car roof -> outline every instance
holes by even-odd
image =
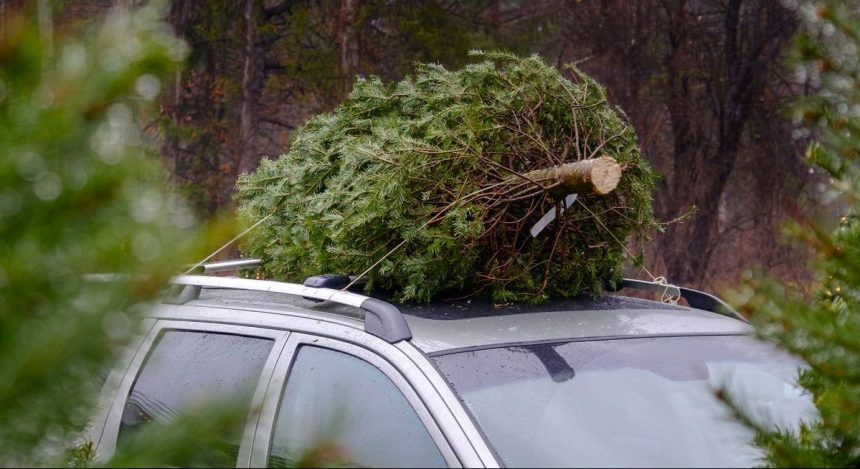
[[[637,337],[676,335],[709,335],[746,334],[751,330],[747,323],[730,317],[685,306],[608,294],[597,298],[578,298],[549,302],[541,305],[495,304],[487,300],[471,300],[417,304],[398,304],[412,333],[411,342],[428,355],[498,345],[571,339]],[[187,303],[194,306],[207,306],[318,317],[364,329],[364,312],[361,308],[330,302],[315,302],[298,296],[267,292],[219,288],[205,288],[199,298]]]
[[[483,303],[447,306],[443,309],[455,308],[459,311],[440,314],[436,306],[419,306],[404,309],[404,313],[414,336],[413,340],[426,354],[454,349],[479,348],[493,345],[573,339],[667,335],[744,334],[750,331],[748,324],[733,318],[693,308],[615,295],[605,295],[598,298],[579,298],[540,305],[497,305]]]

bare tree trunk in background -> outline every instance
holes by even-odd
[[[178,67],[174,74],[173,81],[165,86],[161,99],[161,111],[163,116],[169,119],[173,123],[178,123],[181,119],[177,111],[180,106],[183,95],[183,85],[182,81],[183,75],[182,68]],[[165,135],[161,151],[163,160],[171,177],[170,182],[175,185],[182,176],[179,169],[182,165],[179,160],[184,157],[180,148],[180,139],[172,135]],[[184,36],[190,28],[192,13],[193,9],[198,6],[194,1],[172,2],[167,20],[179,36]]]
[[[262,61],[257,43],[258,15],[256,0],[245,0],[243,16],[244,26],[244,37],[242,79],[241,85],[242,93],[238,142],[238,149],[235,155],[236,160],[235,165],[236,175],[253,170],[257,163],[257,156],[254,149],[254,143],[258,121],[257,110],[257,104],[262,84]]]
[[[713,120],[704,124],[696,116],[708,112],[700,106],[703,100],[697,99],[689,64],[695,57],[690,50],[695,40],[689,33],[691,25],[697,19],[688,12],[686,1],[680,9],[668,13],[672,19],[668,32],[670,49],[667,58],[668,97],[667,102],[674,138],[674,175],[665,189],[671,196],[664,205],[665,215],[671,218],[681,215],[691,203],[698,209],[692,220],[671,226],[661,240],[661,247],[667,272],[673,282],[701,287],[707,277],[710,255],[718,241],[720,204],[728,180],[736,165],[742,137],[756,102],[764,91],[771,64],[775,62],[794,29],[790,17],[777,0],[763,0],[742,11],[742,0],[729,0],[724,13],[722,50],[716,58],[718,67],[705,85],[705,96],[712,106]]]
[[[491,0],[487,8],[488,14],[488,21],[491,28],[498,28],[501,19],[501,15],[500,0]]]
[[[797,25],[795,17],[776,0],[595,0],[576,4],[554,14],[561,15],[564,43],[557,48],[572,47],[576,56],[588,58],[581,65],[607,86],[611,100],[626,110],[638,132],[643,152],[665,177],[661,188],[655,194],[655,211],[661,219],[673,220],[696,205],[697,213],[684,223],[671,224],[665,234],[658,235],[651,258],[663,263],[650,266],[674,282],[702,287],[713,275],[712,258],[729,232],[737,239],[738,219],[749,215],[749,206],[726,206],[760,197],[751,193],[742,196],[727,193],[730,181],[749,180],[749,175],[739,172],[739,164],[750,164],[750,149],[755,148],[762,158],[774,158],[778,168],[793,168],[791,173],[774,172],[774,177],[782,177],[784,182],[802,172],[792,163],[797,157],[796,151],[779,151],[772,142],[760,142],[758,135],[764,131],[780,141],[792,139],[781,118],[765,111],[779,95],[792,93],[781,74],[780,55]],[[781,210],[770,197],[771,210]]]
[[[357,33],[355,25],[360,5],[360,0],[341,0],[338,16],[336,36],[340,47],[340,63],[341,73],[344,78],[344,95],[349,91],[353,77],[359,65],[359,45]]]
[[[664,66],[667,78],[666,89],[666,105],[670,119],[673,141],[673,176],[664,180],[661,193],[669,195],[662,200],[662,216],[669,218],[679,217],[692,204],[696,204],[699,211],[695,222],[702,222],[702,216],[708,217],[710,210],[698,206],[703,202],[701,193],[707,190],[704,172],[709,171],[702,164],[709,140],[701,121],[705,114],[696,95],[697,82],[691,75],[687,64],[696,60],[695,40],[689,30],[689,3],[684,1],[667,9],[668,25],[666,29],[668,51]],[[660,239],[661,249],[668,277],[673,282],[688,284],[696,282],[695,273],[701,266],[692,267],[704,252],[698,251],[692,236],[691,223],[671,225]]]

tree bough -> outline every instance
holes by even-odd
[[[265,276],[292,281],[327,272],[358,274],[368,270],[366,289],[390,292],[396,300],[424,300],[487,294],[497,301],[542,301],[550,298],[599,293],[606,285],[620,280],[625,248],[618,240],[640,239],[656,226],[651,209],[651,193],[657,179],[637,148],[635,134],[620,112],[607,103],[604,88],[571,66],[569,79],[537,57],[521,58],[503,52],[478,53],[482,61],[453,72],[432,64],[419,65],[414,75],[394,85],[375,78],[357,80],[349,97],[335,111],[317,116],[296,132],[290,151],[276,159],[263,161],[256,172],[241,176],[237,187],[240,212],[250,224],[272,214],[241,246],[246,254],[263,258]],[[548,211],[556,209],[569,193],[577,193],[584,207],[568,207],[536,238],[528,230]]]

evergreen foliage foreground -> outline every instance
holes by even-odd
[[[536,57],[521,58],[505,53],[475,52],[483,61],[452,72],[431,64],[419,65],[413,76],[391,86],[376,78],[357,80],[350,96],[333,112],[316,116],[297,132],[291,150],[277,159],[263,161],[256,172],[239,178],[238,195],[242,213],[250,223],[268,217],[243,246],[246,254],[264,259],[265,275],[293,281],[325,272],[360,274],[369,268],[367,289],[381,288],[392,291],[399,300],[428,300],[438,295],[491,294],[498,301],[538,301],[600,291],[620,279],[624,245],[630,236],[640,238],[655,226],[650,201],[656,177],[639,152],[634,131],[621,114],[607,103],[604,89],[589,77],[570,66],[572,81]],[[524,176],[531,171],[604,155],[616,160],[623,172],[618,187],[607,195],[579,193],[579,200],[533,239],[528,230],[547,212],[556,208],[570,191],[548,181],[536,181]]]
[[[136,333],[140,306],[154,296],[174,271],[187,239],[197,236],[189,209],[178,199],[165,196],[161,170],[146,149],[134,118],[157,96],[160,80],[174,70],[184,53],[184,46],[170,31],[155,8],[145,8],[133,16],[115,10],[98,29],[73,38],[58,34],[54,42],[41,31],[34,7],[7,10],[0,42],[0,297],[0,457],[0,467],[56,464],[64,447],[93,413],[93,401],[101,386],[100,373],[109,367],[119,349]],[[95,283],[86,281],[84,275],[105,272],[148,276],[140,282]]]
[[[796,432],[785,429],[775,432],[759,427],[758,443],[767,451],[769,465],[780,467],[860,467],[860,158],[860,88],[856,85],[860,72],[860,14],[855,1],[825,0],[818,2],[801,2],[798,9],[805,31],[798,39],[795,52],[796,76],[807,78],[818,89],[797,106],[797,120],[814,130],[818,142],[809,148],[810,161],[826,171],[833,183],[833,197],[841,197],[847,204],[847,212],[834,232],[822,224],[807,222],[795,224],[791,229],[793,235],[808,245],[817,256],[817,283],[800,287],[775,280],[751,276],[744,288],[735,293],[735,303],[753,318],[759,335],[781,345],[807,362],[810,368],[802,374],[800,382],[811,394],[822,418],[816,422],[809,422]]]
[[[218,402],[210,407],[201,402],[167,422],[155,421],[120,445],[110,460],[93,461],[96,446],[82,429],[99,413],[96,400],[108,373],[121,355],[141,331],[141,319],[166,282],[186,262],[198,259],[232,233],[214,229],[216,224],[200,226],[185,201],[168,191],[163,171],[137,124],[146,119],[164,78],[171,76],[188,50],[164,20],[165,9],[157,4],[133,10],[114,9],[85,29],[46,35],[35,1],[18,9],[13,4],[5,11],[4,30],[0,37],[0,403],[0,467],[19,467],[104,464],[125,467],[196,466],[219,467],[235,461],[235,456],[212,444],[243,425],[248,412]],[[112,282],[88,281],[87,274],[118,273]]]

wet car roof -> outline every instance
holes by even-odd
[[[518,343],[595,338],[673,335],[707,335],[744,334],[750,331],[749,325],[733,318],[693,308],[615,295],[606,295],[598,298],[576,298],[539,305],[497,304],[483,300],[432,303],[428,304],[398,304],[413,334],[411,342],[426,353],[441,353],[447,351]],[[226,289],[205,289],[200,299],[192,302],[195,306],[214,306],[253,310],[263,309],[273,312],[310,314],[363,328],[363,311],[359,308],[326,302],[318,303],[294,296],[272,293]]]
[[[413,333],[413,342],[428,354],[453,349],[478,348],[493,345],[573,339],[640,336],[704,334],[743,334],[749,332],[749,326],[744,322],[717,314],[688,307],[613,295],[608,295],[598,298],[581,298],[554,302],[543,305],[496,305],[481,302],[444,305],[407,306],[401,308]]]

